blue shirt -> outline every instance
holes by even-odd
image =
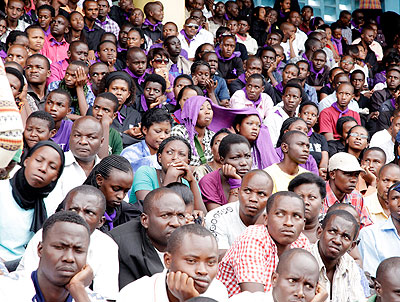
[[[400,255],[400,237],[394,225],[391,216],[388,220],[382,223],[376,224],[366,227],[361,230],[359,235],[360,241],[359,249],[363,260],[363,268],[373,276],[375,276],[378,265],[384,260],[388,258]]]
[[[217,86],[215,90],[215,94],[219,101],[224,100],[229,100],[230,98],[230,96],[228,88],[226,82],[222,77],[215,75],[213,77],[214,82],[215,81],[217,81]]]
[[[140,166],[147,166],[159,169],[162,167],[158,164],[156,154],[151,155],[148,147],[144,140],[143,140],[135,144],[129,146],[124,149],[123,150],[120,155],[127,159],[130,163],[132,167],[134,174]]]
[[[319,102],[318,101],[317,93],[315,88],[311,86],[306,83],[305,82],[304,89],[304,90],[308,97],[310,101],[311,101],[318,105]]]

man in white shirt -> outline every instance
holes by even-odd
[[[306,41],[308,37],[307,36],[303,31],[299,29],[299,25],[300,26],[302,21],[300,13],[296,11],[291,11],[288,18],[288,21],[296,27],[296,31],[295,36],[296,36],[295,41],[297,41],[297,44],[299,48],[299,51],[303,53],[305,52],[305,41]]]
[[[389,163],[393,161],[395,157],[394,154],[394,144],[397,134],[400,130],[400,113],[396,116],[391,118],[391,124],[388,129],[384,129],[375,133],[372,137],[370,143],[370,147],[379,147],[383,149],[386,155],[386,163]]]
[[[180,227],[173,232],[169,238],[166,252],[164,256],[165,265],[167,269],[150,277],[146,276],[125,286],[120,293],[117,302],[127,302],[133,299],[137,299],[142,302],[165,301],[186,301],[191,298],[200,296],[212,298],[220,302],[228,301],[228,294],[224,285],[219,281],[215,279],[218,269],[218,250],[217,243],[212,233],[200,225],[194,224],[188,224]]]
[[[56,188],[60,188],[63,199],[70,190],[84,183],[87,177],[93,168],[100,160],[100,159],[97,155],[104,141],[102,124],[98,120],[91,116],[84,116],[75,121],[72,127],[69,141],[70,149],[69,151],[65,153],[65,167],[63,173],[58,182]]]
[[[98,188],[85,185],[72,189],[62,203],[62,210],[67,211],[73,211],[79,214],[88,223],[90,231],[90,243],[88,249],[87,262],[92,268],[94,277],[93,282],[93,289],[108,299],[115,300],[119,290],[118,285],[119,264],[118,259],[118,246],[110,237],[97,229],[102,226],[105,220],[104,215],[106,203],[104,196]],[[16,271],[25,271],[29,274],[38,268],[40,258],[37,252],[37,248],[42,239],[42,230],[39,230],[30,241]]]
[[[195,19],[191,17],[186,20],[184,25],[178,36],[178,38],[181,42],[182,49],[186,50],[188,54],[188,59],[194,59],[196,50],[199,46],[205,43],[209,43],[213,45],[214,43],[214,38],[212,34],[206,30],[200,27],[199,22]]]
[[[219,253],[221,259],[237,237],[245,230],[247,226],[259,223],[263,223],[266,204],[269,197],[272,193],[273,182],[271,177],[264,170],[253,170],[244,175],[238,196],[239,200],[235,202],[226,204],[211,211],[205,216],[205,225],[213,234],[217,238]]]
[[[351,256],[347,253],[355,244],[359,228],[359,225],[353,215],[346,211],[342,210],[335,210],[326,215],[321,225],[322,229],[318,233],[319,240],[312,247],[312,253],[317,260],[319,267],[319,284],[325,288],[329,294],[329,298],[325,301],[339,302],[348,301],[366,301],[361,283],[361,277],[359,267]]]
[[[16,272],[0,277],[0,301],[50,301],[54,302],[75,301],[106,301],[105,299],[85,288],[91,283],[93,274],[91,267],[86,263],[90,238],[90,230],[88,225],[84,219],[77,214],[71,211],[61,211],[49,217],[45,222],[43,226],[43,238],[36,248],[40,259],[38,268],[30,274]]]
[[[283,22],[280,27],[281,31],[283,32],[284,36],[280,45],[283,47],[285,56],[287,60],[289,60],[298,56],[300,56],[301,52],[305,50],[304,41],[302,45],[301,43],[303,42],[296,37],[296,33],[298,29],[291,23],[287,22]]]

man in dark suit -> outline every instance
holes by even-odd
[[[180,226],[186,224],[185,213],[186,210],[184,201],[181,197],[169,188],[160,188],[152,191],[147,195],[143,202],[143,212],[140,217],[134,219],[110,231],[110,235],[117,242],[119,249],[119,286],[121,290],[126,285],[144,276],[150,276],[156,273],[162,272],[164,268],[163,257],[167,247],[167,241],[172,232]]]

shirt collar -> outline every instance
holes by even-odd
[[[79,164],[73,154],[71,150],[65,152],[65,167],[75,164],[79,165]],[[100,160],[100,159],[97,154],[95,157],[94,167]]]
[[[397,234],[397,230],[394,225],[391,217],[389,217],[383,224],[382,222],[381,229],[384,230],[394,230]]]
[[[385,212],[380,203],[377,194],[377,192],[375,192],[368,198],[373,198],[373,202],[369,203],[368,205],[368,209],[370,212],[370,213],[375,215],[379,214],[383,215],[388,218],[388,217]]]
[[[343,201],[339,201],[338,199],[332,190],[329,183],[329,179],[326,183],[326,194],[327,204],[329,207],[336,203],[337,202],[350,203],[347,201],[349,198],[349,194],[345,194]]]
[[[346,274],[348,271],[349,265],[347,257],[347,256],[351,257],[346,253],[344,255],[340,257],[336,266],[335,272],[335,276],[338,272],[342,275]],[[318,246],[319,242],[319,240],[314,244],[313,244],[311,248],[313,256],[315,257],[318,263],[320,273],[320,275],[322,271],[325,278],[326,276],[326,269],[325,264],[324,264],[320,255]]]

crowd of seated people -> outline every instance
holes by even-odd
[[[225,301],[392,302],[398,299],[400,288],[400,86],[400,12],[383,12],[380,1],[359,0],[360,7],[351,12],[344,9],[329,22],[315,15],[312,5],[299,6],[298,0],[276,0],[274,7],[255,6],[253,0],[234,0],[216,2],[209,0],[185,0],[185,19],[180,25],[164,18],[164,1],[148,1],[140,8],[131,0],[6,0],[0,9],[0,301],[72,302],[107,301],[221,302]]]

